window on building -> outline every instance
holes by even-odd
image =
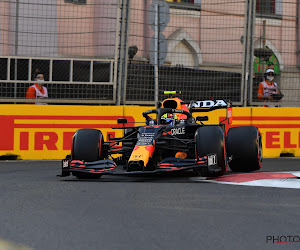
[[[201,6],[201,0],[166,0],[168,3],[169,1],[170,7],[185,8],[185,7],[188,8],[200,8]]]
[[[281,15],[282,13],[282,0],[257,0],[256,3],[256,11],[257,15]]]
[[[69,3],[80,4],[86,4],[87,1],[85,0],[64,0],[65,3]]]

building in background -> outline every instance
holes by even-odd
[[[1,79],[5,81],[1,85],[1,98],[10,99],[17,93],[17,98],[22,98],[22,88],[26,88],[32,79],[31,74],[39,67],[43,71],[55,90],[53,99],[60,98],[59,92],[74,89],[73,100],[81,91],[81,83],[89,83],[92,91],[79,98],[87,102],[95,99],[108,100],[103,96],[109,96],[112,102],[116,101],[117,91],[124,93],[124,99],[140,102],[144,100],[139,96],[146,91],[149,101],[153,101],[154,85],[151,58],[154,53],[151,43],[155,33],[149,16],[153,15],[151,6],[156,0],[130,0],[130,8],[124,9],[129,2],[124,0],[14,0],[0,2],[0,49]],[[193,93],[208,93],[200,97],[217,97],[224,96],[237,102],[241,102],[244,95],[242,85],[242,77],[248,73],[244,67],[245,51],[245,28],[248,23],[245,19],[246,1],[192,0],[166,0],[168,8],[161,8],[169,16],[167,25],[161,33],[165,39],[166,48],[160,51],[163,58],[159,74],[159,89],[179,88],[187,94],[187,98],[193,97]],[[274,65],[280,87],[285,96],[282,102],[291,106],[300,104],[299,70],[299,0],[256,0],[256,15],[251,44],[246,45],[254,48],[270,48],[273,54],[268,59],[253,58],[253,91],[261,78],[264,67],[268,64]],[[122,49],[127,49],[131,46],[136,46],[137,52],[130,60],[127,72],[122,61]],[[4,93],[6,88],[12,88],[14,80],[20,80],[18,90],[14,89],[7,97]],[[104,91],[102,96],[93,95],[96,89]],[[121,69],[127,78],[123,81],[118,73]],[[92,88],[95,84],[103,87]],[[71,87],[63,84],[71,82]]]

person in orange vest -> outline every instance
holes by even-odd
[[[265,80],[259,84],[257,95],[257,98],[265,102],[275,102],[280,100],[281,99],[280,94],[280,92],[278,88],[277,83],[273,81],[275,76],[274,68],[270,67],[272,68],[267,68],[265,73],[264,76]]]
[[[33,85],[28,88],[26,92],[26,98],[31,99],[41,99],[48,98],[48,93],[47,88],[43,86],[44,82],[44,74],[39,72],[35,75],[34,81],[36,81]],[[45,105],[48,103],[36,102],[34,103],[36,104]]]

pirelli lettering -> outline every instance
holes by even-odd
[[[91,128],[100,129],[107,139],[109,134],[110,138],[116,137],[115,133],[122,133],[122,130],[113,130],[112,127],[118,127],[122,126],[115,121],[121,116],[53,116],[23,115],[0,115],[0,156],[8,153],[20,155],[22,159],[58,159],[62,156],[57,157],[60,153],[63,157],[70,153],[73,135],[75,131],[81,128]],[[128,122],[134,123],[134,118],[128,115],[126,118]],[[46,155],[41,154],[46,151]]]

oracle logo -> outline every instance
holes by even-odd
[[[185,134],[185,128],[184,127],[182,128],[175,128],[171,129],[171,135],[178,135]]]

